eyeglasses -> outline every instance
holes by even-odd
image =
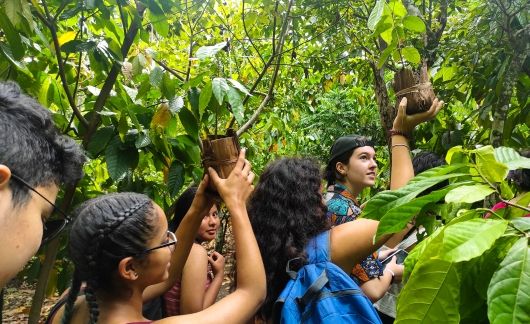
[[[62,219],[58,219],[48,220],[43,223],[43,235],[41,245],[43,245],[49,242],[60,234],[64,230],[66,226],[71,220],[69,216],[43,195],[21,178],[14,174],[11,174],[11,177],[48,202],[53,208],[52,213],[50,217],[57,213],[64,217]]]
[[[143,255],[149,253],[154,250],[166,247],[169,247],[172,252],[174,251],[176,243],[177,243],[177,239],[174,233],[173,232],[168,230],[167,233],[167,242],[153,248],[148,249],[144,251],[134,255],[135,257]]]

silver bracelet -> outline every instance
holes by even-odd
[[[410,147],[406,144],[394,144],[393,143],[392,148],[401,146],[406,147],[409,151],[410,149]]]

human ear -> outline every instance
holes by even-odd
[[[138,278],[138,274],[135,268],[134,258],[132,257],[128,257],[121,260],[118,265],[118,272],[119,276],[125,279],[130,280],[135,280]]]
[[[346,173],[345,165],[341,162],[337,162],[335,166],[336,171],[340,174],[343,175],[347,174]]]
[[[8,187],[9,182],[11,178],[11,173],[10,169],[6,165],[0,164],[0,190]]]

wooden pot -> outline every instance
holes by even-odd
[[[433,102],[436,97],[429,79],[426,65],[424,64],[421,69],[419,74],[414,72],[410,69],[404,68],[397,72],[394,77],[393,87],[396,94],[397,99],[396,108],[403,97],[407,97],[407,114],[415,114],[429,110]]]
[[[228,128],[226,135],[208,135],[208,138],[202,140],[203,147],[202,158],[203,165],[206,171],[210,167],[216,170],[218,174],[221,178],[226,179],[234,168],[240,153],[240,147],[238,137],[234,130]],[[216,190],[215,186],[210,181],[210,188]]]

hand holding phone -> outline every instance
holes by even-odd
[[[403,264],[405,259],[409,253],[402,249],[399,249],[393,252],[384,259],[383,258],[382,263],[386,265],[389,261],[390,262],[393,256],[396,256],[396,263],[399,264]]]

